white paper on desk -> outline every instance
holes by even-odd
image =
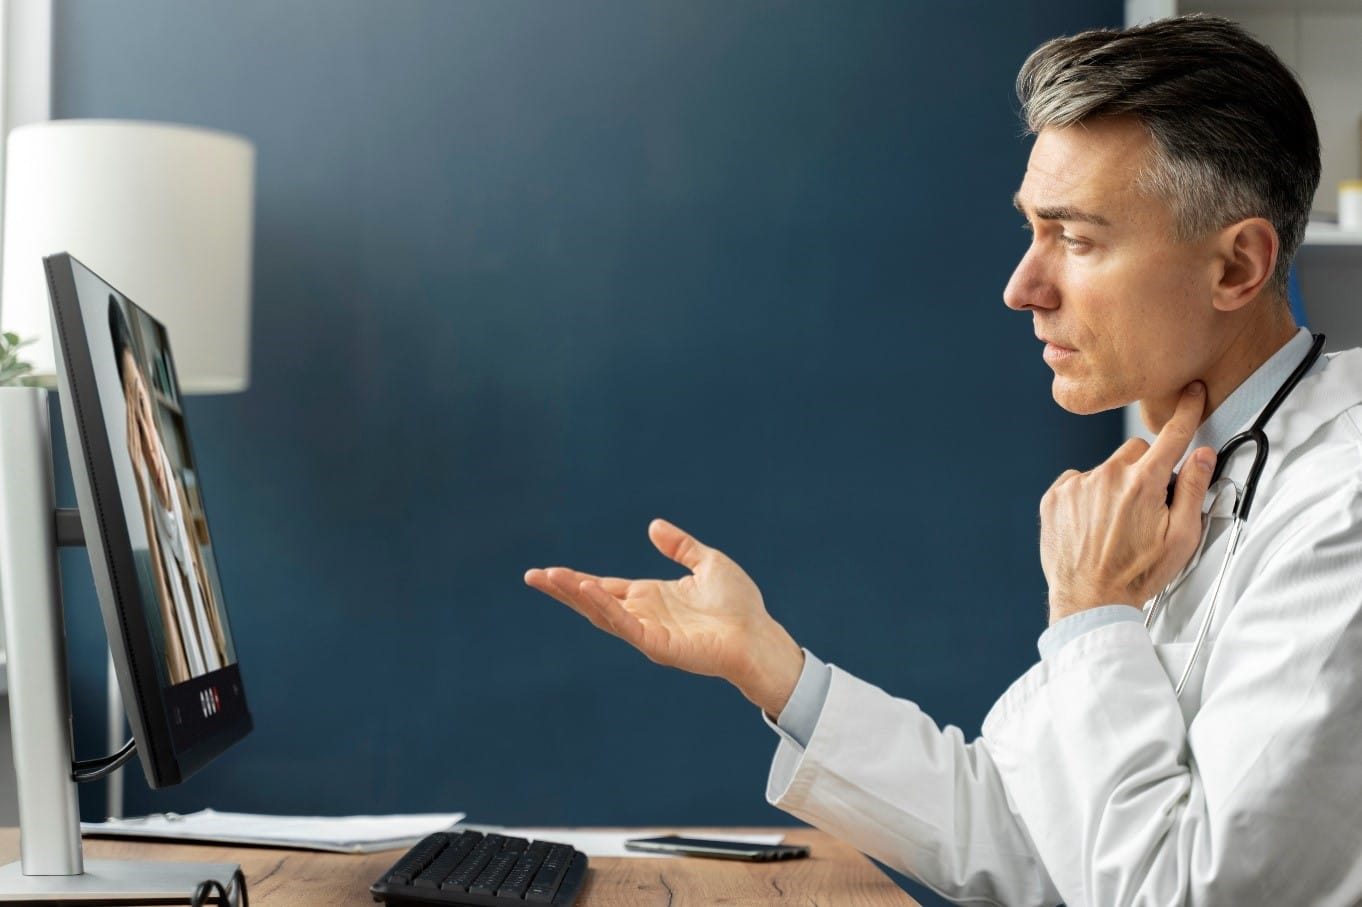
[[[589,857],[623,857],[646,858],[669,857],[681,855],[627,850],[623,843],[629,839],[675,834],[675,829],[632,829],[626,832],[582,831],[558,828],[505,828],[486,826],[466,826],[472,828],[486,828],[504,835],[528,838],[532,840],[541,839],[555,843],[569,844]],[[721,834],[695,833],[688,836],[714,840],[720,840],[754,844],[775,845],[783,842],[784,836],[780,834],[734,834],[725,832]]]
[[[81,824],[82,834],[95,836],[140,837],[247,844],[348,853],[364,853],[409,847],[428,834],[446,829],[462,820],[465,813],[328,817],[281,816],[222,812],[207,809],[181,816],[170,813]]]

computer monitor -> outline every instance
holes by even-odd
[[[248,733],[252,726],[212,545],[204,500],[168,335],[160,322],[67,253],[44,258],[56,330],[59,395],[81,521],[119,684],[147,781],[155,789],[180,782]]]

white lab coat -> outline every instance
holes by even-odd
[[[767,794],[772,803],[961,902],[1015,905],[1353,905],[1362,902],[1362,350],[1329,356],[1306,377],[1268,425],[1271,452],[1251,514],[1227,575],[1209,640],[1179,705],[1172,687],[1187,661],[1225,546],[1226,517],[1208,517],[1209,544],[1151,632],[1140,621],[1110,624],[1084,633],[1016,680],[986,716],[981,738],[969,743],[955,727],[940,728],[917,708],[833,667],[828,697],[806,750],[786,739],[777,750]],[[1236,456],[1230,475],[1243,478],[1252,448]]]

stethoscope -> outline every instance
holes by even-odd
[[[1268,456],[1269,444],[1263,428],[1321,356],[1325,339],[1323,334],[1315,333],[1309,353],[1278,389],[1250,428],[1230,438],[1219,450],[1208,491],[1216,501],[1223,489],[1218,485],[1223,481],[1236,491],[1227,547],[1214,583],[1209,605],[1198,632],[1192,653],[1175,688],[1175,697],[1180,697],[1197,661],[1209,633],[1224,578],[1248,516]],[[1209,527],[1209,519],[1203,528],[1201,541],[1196,556],[1150,603],[1145,616],[1145,628],[1151,628],[1162,608],[1165,600],[1185,579],[1205,548]],[[1234,453],[1247,442],[1255,445],[1254,458],[1246,481],[1241,488],[1223,474]],[[1173,486],[1170,482],[1170,501]]]

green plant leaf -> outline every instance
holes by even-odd
[[[23,379],[27,377],[32,371],[32,367],[24,362],[16,365],[7,365],[0,369],[0,386],[13,386],[22,384]]]
[[[0,337],[0,385],[23,385],[28,383],[28,375],[34,370],[32,365],[18,358],[17,349],[34,342],[35,338],[22,339],[14,332],[4,332]]]

